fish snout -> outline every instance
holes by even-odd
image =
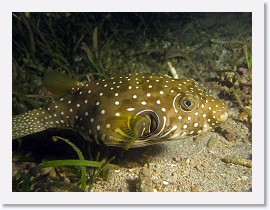
[[[228,114],[229,113],[225,112],[219,116],[218,119],[220,122],[225,122],[228,118]]]
[[[207,96],[209,97],[206,97],[205,102],[202,106],[203,106],[203,110],[208,113],[207,115],[209,120],[210,119],[211,119],[212,125],[216,125],[222,122],[225,122],[228,118],[228,114],[227,109],[228,111],[228,105],[223,101],[219,99],[215,98],[211,96]]]

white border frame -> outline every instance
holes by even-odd
[[[1,46],[1,79],[2,92],[4,99],[0,102],[2,114],[4,114],[4,118],[1,118],[1,141],[0,152],[1,156],[0,160],[1,170],[1,194],[3,204],[264,204],[265,197],[264,180],[264,74],[264,4],[263,0],[227,0],[223,1],[213,0],[92,0],[87,2],[84,0],[78,0],[74,1],[70,0],[63,1],[59,0],[30,0],[26,1],[22,0],[17,1],[13,0],[1,0],[0,24],[1,28],[0,38]],[[253,77],[253,93],[252,97],[253,103],[252,111],[253,115],[253,130],[252,134],[253,144],[252,192],[239,192],[235,193],[227,192],[212,193],[203,192],[189,193],[181,192],[159,193],[115,193],[82,193],[78,192],[74,193],[60,193],[56,192],[52,193],[36,193],[32,192],[24,193],[12,192],[12,186],[11,133],[11,129],[12,85],[12,12],[23,12],[21,11],[53,12],[73,12],[112,11],[116,12],[123,11],[132,12],[136,11],[157,12],[252,12]]]

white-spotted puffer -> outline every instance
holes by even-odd
[[[214,128],[227,119],[227,107],[224,102],[209,95],[203,93],[193,79],[175,79],[164,76],[159,76],[152,74],[137,73],[126,76],[114,77],[97,81],[92,81],[86,84],[81,83],[71,79],[63,79],[63,75],[52,74],[44,80],[48,90],[63,95],[60,99],[52,102],[45,108],[41,108],[13,117],[13,139],[15,139],[51,128],[71,128],[80,132],[85,138],[98,144],[104,144],[110,146],[122,147],[126,149],[136,147],[142,147],[166,141],[178,140],[186,136],[192,136],[197,134]]]

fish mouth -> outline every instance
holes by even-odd
[[[147,117],[149,120],[149,124],[148,129],[147,129],[143,132],[141,136],[142,138],[146,138],[155,134],[159,132],[160,130],[160,125],[161,123],[158,114],[152,110],[144,110],[136,114],[136,116]]]
[[[219,121],[221,122],[225,122],[228,118],[228,113],[227,112],[223,113],[221,116],[220,114]]]

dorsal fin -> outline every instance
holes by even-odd
[[[46,89],[51,92],[57,95],[64,95],[68,94],[73,90],[71,89],[79,86],[80,82],[76,80],[71,78],[66,75],[61,74],[57,72],[49,72],[45,75],[44,79],[43,84]]]

